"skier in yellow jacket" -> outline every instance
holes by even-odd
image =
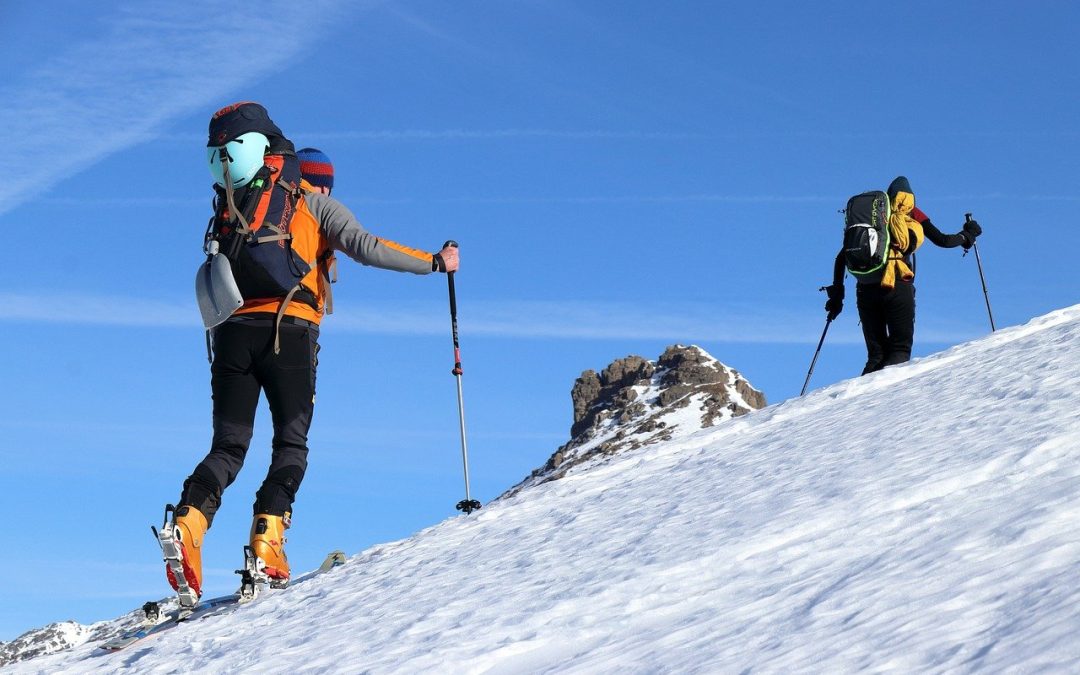
[[[897,176],[886,190],[892,205],[892,247],[887,264],[877,273],[857,277],[857,306],[868,355],[863,374],[908,361],[913,347],[915,315],[915,252],[925,238],[940,247],[949,248],[960,246],[969,249],[983,230],[975,220],[967,221],[960,232],[950,235],[943,234],[915,204],[914,195],[907,177]],[[845,263],[844,250],[835,259],[833,284],[827,287],[828,299],[825,308],[831,321],[839,315],[843,308]]]

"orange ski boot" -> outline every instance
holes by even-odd
[[[266,514],[258,514],[254,516],[250,537],[250,544],[255,554],[265,565],[264,572],[271,579],[272,586],[282,586],[287,585],[290,574],[289,566],[284,548],[286,540],[284,532],[291,524],[290,513],[286,512],[283,517]]]
[[[191,506],[182,506],[176,510],[172,530],[173,536],[181,551],[182,574],[187,585],[195,594],[196,598],[201,596],[202,570],[201,557],[203,540],[208,527],[206,518],[199,510]],[[174,590],[181,591],[173,567],[167,564],[167,577]]]

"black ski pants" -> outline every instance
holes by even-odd
[[[879,284],[860,284],[857,288],[857,306],[867,350],[867,361],[862,374],[878,371],[887,366],[906,362],[910,359],[914,335],[915,309],[915,289],[912,283],[898,282],[892,290],[883,289]]]
[[[241,468],[251,440],[260,392],[265,393],[271,411],[274,429],[270,467],[253,506],[254,514],[283,515],[290,511],[307,466],[307,435],[313,415],[318,347],[318,325],[286,315],[280,325],[280,352],[274,355],[274,319],[265,315],[242,315],[231,319],[214,329],[212,373],[213,417],[213,437],[210,451],[184,483],[180,506],[195,506],[212,522],[224,491],[235,479]]]

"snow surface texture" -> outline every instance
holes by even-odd
[[[184,626],[124,653],[95,655],[93,645],[15,665],[13,672],[440,672],[473,673],[566,672],[877,672],[1074,671],[1080,663],[1080,589],[1080,309],[1079,305],[925,359],[829,387],[672,441],[643,447],[488,505],[470,516],[456,517],[402,541],[371,548],[339,569],[227,615]]]

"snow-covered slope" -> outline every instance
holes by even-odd
[[[1080,322],[1080,305],[922,360],[836,385],[681,438],[638,448],[440,524],[403,541],[376,547],[351,558],[348,565],[233,613],[179,628],[128,652],[95,655],[93,644],[16,665],[13,672],[460,672],[854,672],[1074,671],[1080,663]]]

